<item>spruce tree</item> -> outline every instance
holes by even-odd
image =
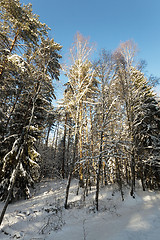
[[[7,55],[2,54],[1,60],[0,81],[2,95],[1,102],[1,107],[3,116],[1,126],[5,126],[5,128],[1,128],[2,136],[0,144],[0,153],[1,151],[0,163],[2,168],[0,178],[0,198],[10,200],[14,198],[18,198],[22,196],[29,197],[29,187],[33,184],[34,180],[38,180],[40,173],[40,169],[41,159],[40,154],[36,152],[35,143],[41,136],[47,125],[48,112],[52,111],[52,100],[55,96],[52,81],[54,78],[58,81],[60,68],[59,60],[62,56],[58,53],[61,48],[59,44],[55,43],[53,39],[46,38],[48,27],[40,22],[37,16],[32,13],[31,5],[21,6],[19,1],[1,1],[0,5],[1,15],[1,24],[3,36],[6,36],[6,44],[8,47]],[[25,44],[25,51],[23,55],[20,55],[17,48],[19,44]],[[10,196],[6,197],[9,192]]]
[[[156,102],[156,97],[152,89],[143,74],[135,69],[134,68],[132,73],[135,91],[134,116],[134,124],[133,124],[135,144],[135,151],[137,156],[138,162],[138,177],[140,177],[142,182],[143,190],[145,190],[145,187],[154,188],[159,188],[160,172],[159,164],[160,162],[159,154],[160,142],[160,110],[157,100]]]

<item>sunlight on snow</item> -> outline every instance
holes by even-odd
[[[130,222],[129,220],[128,228],[134,230],[134,231],[141,230],[149,230],[150,226],[151,227],[149,223],[144,220],[141,215],[137,213],[138,214],[134,214],[132,218],[131,216]]]

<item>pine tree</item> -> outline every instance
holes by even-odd
[[[4,39],[6,44],[2,47],[8,47],[1,50],[8,55],[8,54],[12,54],[16,49],[22,48],[22,46],[25,46],[29,44],[33,47],[38,44],[39,39],[43,34],[47,35],[48,27],[40,22],[37,15],[33,14],[31,4],[21,6],[19,0],[1,0],[0,5],[1,31],[1,38]],[[6,57],[4,55],[2,63],[1,61],[0,77],[2,77],[3,73],[5,70],[8,61]]]
[[[135,88],[136,96],[136,100],[134,106],[134,126],[133,124],[135,139],[135,150],[138,160],[138,174],[141,179],[143,188],[144,191],[146,186],[152,188],[159,188],[159,163],[160,161],[158,151],[159,153],[160,141],[160,109],[158,103],[155,98],[155,95],[152,90],[143,74],[135,69],[133,69],[132,76]]]
[[[126,152],[126,158],[128,154],[129,163],[128,161],[127,165],[129,166],[131,174],[131,194],[134,198],[135,184],[136,177],[141,179],[143,189],[145,189],[145,182],[147,182],[147,185],[153,187],[158,187],[158,183],[159,175],[158,173],[159,169],[158,165],[159,163],[159,158],[157,153],[159,148],[159,109],[158,104],[153,93],[152,88],[142,72],[138,70],[138,66],[135,65],[134,60],[136,49],[135,45],[131,42],[127,42],[120,45],[114,56],[116,65],[116,78],[115,85],[118,92],[120,96],[122,106],[124,110],[124,114],[123,118],[125,130],[128,141],[126,141],[124,137],[122,142],[126,142],[126,146],[124,145]],[[128,183],[128,175],[126,171],[126,178]],[[125,169],[128,171],[128,167]],[[153,161],[149,160],[153,159]]]
[[[2,32],[8,42],[8,47],[7,56],[2,55],[2,59],[0,72],[2,97],[1,106],[3,117],[1,125],[5,123],[5,127],[2,131],[2,138],[0,144],[1,157],[0,162],[1,167],[0,184],[0,199],[6,199],[4,210],[1,216],[1,222],[9,201],[15,198],[23,196],[27,197],[30,195],[29,188],[40,176],[40,169],[41,159],[40,155],[35,148],[35,143],[39,137],[41,137],[44,130],[47,125],[47,120],[48,114],[52,109],[52,100],[54,97],[54,89],[51,80],[59,78],[60,65],[58,60],[62,57],[58,53],[61,48],[59,44],[55,43],[53,39],[45,38],[47,27],[39,21],[38,17],[32,13],[31,5],[21,7],[19,1],[14,1],[1,1],[0,5],[1,11],[1,16]],[[21,56],[17,52],[18,43],[24,43],[26,46],[26,52]],[[14,38],[10,43],[9,37]]]
[[[27,134],[28,136],[31,128],[31,132],[32,140],[37,138],[45,127],[47,123],[48,112],[52,111],[51,102],[54,96],[54,91],[52,83],[52,79],[50,76],[58,78],[59,73],[57,69],[61,67],[55,61],[56,58],[58,62],[59,55],[56,56],[57,47],[54,47],[47,45],[47,52],[50,48],[51,57],[48,53],[45,59],[45,54],[46,45],[43,45],[43,40],[41,44],[33,53],[30,58],[30,63],[28,64],[30,73],[29,77],[30,81],[30,85],[24,87],[14,111],[12,114],[12,118],[9,125],[9,130],[8,134],[15,137],[14,141],[10,143],[10,146],[14,145],[15,141],[20,138],[21,138],[21,134],[24,130],[26,128],[28,132]],[[39,157],[39,154],[34,153],[33,155],[33,150],[29,149],[28,148],[26,158],[29,153],[29,159],[33,160],[36,154]],[[6,149],[3,157],[3,161],[10,161],[6,156],[10,158],[7,151],[13,152],[13,149]],[[29,142],[24,144],[29,147],[30,146]],[[29,168],[28,167],[29,162],[28,161],[25,168]],[[36,55],[39,60],[39,62],[36,61]],[[57,68],[56,70],[55,64],[57,64]],[[3,176],[4,180],[7,176]],[[4,139],[4,144],[7,139]],[[33,63],[31,62],[33,58]],[[54,46],[53,39],[52,41]],[[41,56],[41,52],[43,53]],[[55,55],[51,55],[55,53]],[[14,163],[13,168],[14,170]],[[13,159],[14,162],[14,156]]]

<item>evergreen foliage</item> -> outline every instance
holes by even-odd
[[[95,205],[97,211],[99,206],[99,192],[101,186],[116,183],[124,200],[123,188],[126,184],[130,186],[131,196],[135,197],[136,185],[136,180],[141,180],[142,189],[160,189],[160,159],[159,155],[160,145],[160,107],[150,83],[156,82],[157,78],[147,77],[143,74],[143,63],[137,64],[135,59],[137,48],[133,41],[127,41],[123,43],[112,53],[102,50],[97,61],[93,61],[90,57],[94,48],[88,39],[77,33],[70,51],[71,63],[63,67],[67,80],[63,98],[56,110],[53,105],[52,100],[56,98],[52,79],[59,80],[61,67],[60,62],[61,57],[60,52],[61,46],[47,36],[49,29],[45,24],[41,23],[37,15],[33,14],[31,4],[21,6],[20,0],[0,0],[0,6],[0,200],[6,200],[6,206],[8,201],[30,196],[30,187],[42,177],[68,177],[68,182],[66,187],[65,208],[68,208],[68,197],[71,180],[73,176],[79,179],[78,193],[80,187],[84,189],[83,200],[87,196],[93,184],[96,188]]]
[[[75,61],[67,75],[69,81],[64,95],[63,104],[65,113],[70,112],[70,117],[74,122],[76,118],[78,136],[73,131],[73,137],[77,136],[76,143],[78,148],[73,148],[76,152],[76,161],[74,158],[74,164],[71,168],[72,173],[69,176],[66,192],[66,196],[65,207],[67,208],[69,189],[72,174],[78,174],[80,180],[79,187],[84,187],[84,199],[88,193],[89,187],[93,183],[96,187],[95,206],[98,211],[98,202],[100,186],[104,184],[111,184],[116,182],[121,193],[122,199],[124,201],[123,186],[129,183],[131,190],[131,196],[135,197],[136,185],[136,180],[141,180],[143,191],[147,188],[155,189],[159,189],[159,146],[160,142],[159,133],[159,106],[151,87],[144,75],[135,61],[136,50],[136,46],[131,40],[121,44],[117,50],[112,54],[102,51],[100,58],[97,62],[93,64],[94,70],[94,81],[96,84],[91,86],[90,90],[82,79],[86,79],[86,75],[83,74],[84,78],[79,74],[84,71],[78,71],[83,62],[74,59]],[[85,59],[85,64],[89,62],[88,55]],[[78,44],[76,44],[77,49],[76,53],[80,49]],[[95,91],[91,92],[92,86]]]
[[[41,23],[36,15],[32,13],[32,9],[30,4],[21,6],[20,1],[0,1],[1,30],[1,37],[0,88],[1,93],[0,106],[1,112],[0,131],[1,135],[0,142],[0,163],[1,167],[0,182],[0,199],[3,200],[7,198],[11,188],[13,187],[9,200],[25,197],[29,197],[30,193],[29,189],[35,181],[38,181],[41,176],[42,159],[40,155],[36,150],[36,143],[41,139],[48,124],[49,115],[53,113],[52,99],[55,98],[52,80],[54,79],[59,80],[60,65],[59,60],[61,57],[59,53],[61,46],[47,37],[49,28],[46,25]],[[21,48],[23,55],[19,53]]]

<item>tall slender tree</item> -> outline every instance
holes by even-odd
[[[5,114],[2,120],[6,127],[3,131],[3,137],[0,143],[0,153],[1,151],[0,163],[2,167],[0,178],[0,199],[6,199],[5,206],[0,219],[2,220],[9,201],[14,198],[23,196],[29,196],[29,187],[37,177],[34,170],[39,171],[40,155],[36,152],[34,144],[43,131],[44,127],[46,126],[48,113],[52,110],[51,104],[54,96],[54,89],[52,83],[52,79],[58,79],[60,67],[59,60],[61,57],[59,53],[61,46],[55,43],[53,39],[45,38],[47,27],[39,21],[38,17],[32,13],[31,5],[21,6],[19,1],[0,1],[2,32],[8,39],[13,36],[13,41],[8,42],[7,56],[2,57],[0,73],[1,83],[1,90],[4,97],[1,103],[2,109]],[[19,55],[17,51],[18,43],[24,43],[26,47],[26,51],[23,56]],[[8,92],[7,87],[12,87]]]
[[[76,128],[76,132],[77,136],[75,139],[75,143],[79,145],[73,149],[78,149],[79,159],[79,182],[80,186],[84,186],[83,171],[82,159],[86,157],[82,154],[84,149],[83,140],[84,136],[83,135],[85,131],[84,127],[85,125],[85,111],[83,111],[86,106],[92,102],[93,102],[92,97],[97,90],[97,86],[96,74],[91,63],[88,59],[92,49],[92,46],[90,46],[88,39],[84,38],[81,34],[77,33],[74,44],[70,50],[71,60],[72,60],[72,64],[70,68],[65,70],[65,73],[68,78],[68,84],[67,82],[68,89],[64,97],[64,102],[63,104],[70,113],[74,122]]]

